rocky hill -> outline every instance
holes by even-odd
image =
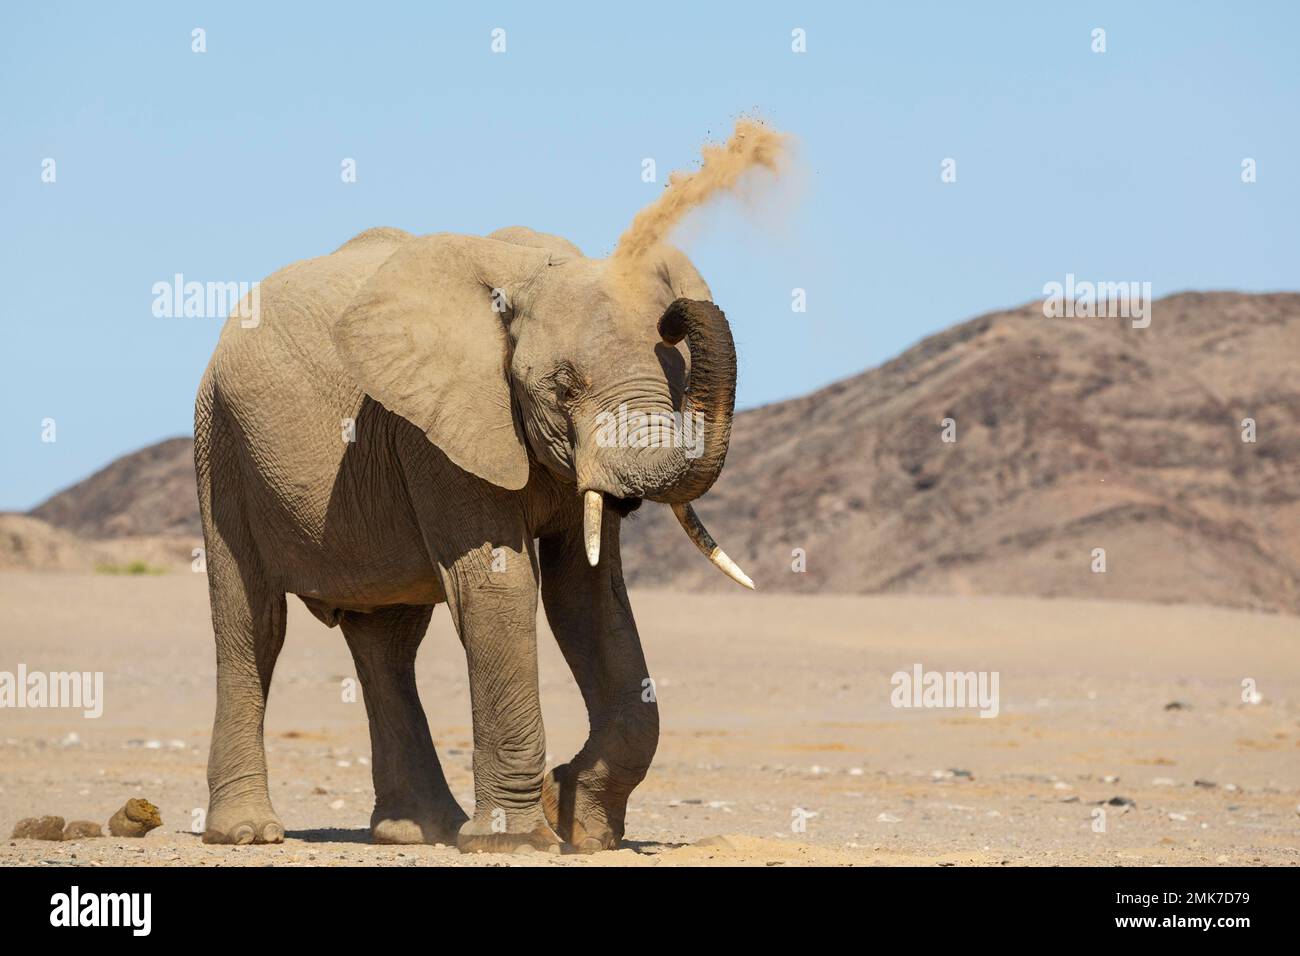
[[[193,440],[187,437],[176,437],[122,456],[88,478],[55,495],[31,511],[31,515],[59,528],[87,538],[118,538],[136,535],[201,535],[193,463]]]

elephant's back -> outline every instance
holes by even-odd
[[[410,236],[400,230],[378,229],[362,233],[329,255],[293,263],[261,282],[251,317],[232,314],[223,329],[205,379],[217,411],[234,424],[251,485],[271,493],[265,503],[272,523],[284,519],[300,533],[310,537],[322,527],[334,478],[347,448],[346,430],[359,413],[364,396],[335,351],[331,336],[332,325],[369,277]]]
[[[411,235],[397,229],[382,228],[365,231],[330,254],[292,263],[259,282],[251,309],[233,312],[225,323],[211,364],[216,385],[230,393],[243,388],[289,393],[306,389],[306,397],[328,399],[347,379],[333,345],[331,331],[335,321],[378,267]]]
[[[236,352],[243,348],[271,347],[265,335],[240,335],[245,332],[270,332],[270,339],[300,337],[323,333],[327,345],[332,323],[379,266],[411,236],[400,229],[377,228],[363,232],[329,254],[291,263],[259,282],[255,314],[251,318],[237,310],[228,319],[223,329],[218,350]],[[305,347],[311,343],[305,340],[298,343]]]

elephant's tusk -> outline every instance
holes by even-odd
[[[599,491],[587,490],[584,495],[584,534],[586,553],[590,566],[596,567],[599,561],[603,504],[603,495]]]
[[[716,543],[696,514],[690,504],[671,504],[672,510],[688,536],[705,556],[727,576],[746,588],[755,589],[754,583]]]

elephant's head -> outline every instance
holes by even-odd
[[[715,482],[726,454],[735,398],[736,354],[727,321],[702,278],[682,253],[662,244],[631,261],[588,259],[567,241],[517,226],[483,238],[437,234],[403,241],[369,280],[336,325],[333,340],[364,392],[418,426],[458,466],[506,489],[522,489],[528,482],[531,457],[583,495],[588,559],[599,561],[600,523],[604,506],[626,513],[643,499],[669,504],[696,545],[727,574],[750,588],[753,584],[713,542],[689,505]]]

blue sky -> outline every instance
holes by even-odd
[[[124,453],[170,435],[190,433],[193,395],[221,323],[212,319],[155,319],[151,311],[153,284],[178,272],[203,281],[256,281],[290,261],[327,252],[364,227],[480,233],[523,223],[575,240],[588,254],[606,254],[634,213],[656,195],[669,169],[691,167],[705,138],[722,138],[742,111],[759,115],[800,139],[801,172],[794,202],[788,194],[754,219],[730,207],[707,212],[683,241],[731,319],[741,354],[740,401],[743,407],[794,396],[887,360],[926,335],[983,311],[1040,298],[1043,284],[1072,271],[1083,278],[1151,281],[1156,296],[1184,289],[1297,289],[1297,211],[1300,210],[1300,4],[7,4],[0,15],[0,262],[4,263],[3,366],[0,367],[0,509],[24,509]],[[641,182],[641,159],[655,158],[660,186]],[[791,313],[791,288],[807,288],[808,313]],[[1239,179],[1243,157],[1258,161],[1258,183]],[[506,29],[507,53],[490,52],[490,30]],[[206,29],[207,53],[191,53],[191,30]],[[790,50],[793,27],[807,30],[807,53]],[[356,158],[359,181],[345,185],[340,162]],[[939,164],[957,159],[957,183],[943,184]],[[57,183],[41,183],[41,161],[57,161]],[[57,421],[57,442],[41,443],[41,420]],[[1106,29],[1107,52],[1091,52],[1091,30]]]

